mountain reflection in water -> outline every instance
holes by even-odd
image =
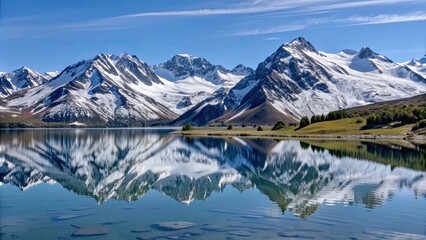
[[[426,197],[425,146],[408,144],[403,146],[369,142],[337,142],[333,141],[252,139],[244,138],[204,138],[185,137],[167,134],[167,130],[117,129],[105,130],[79,130],[28,130],[0,131],[0,179],[2,183],[14,185],[24,190],[42,182],[57,182],[67,189],[78,194],[90,196],[100,203],[110,199],[133,201],[140,198],[152,188],[184,204],[189,204],[193,201],[206,199],[214,192],[221,192],[228,184],[242,192],[246,189],[256,188],[279,206],[282,212],[288,210],[304,219],[314,212],[322,203],[363,204],[370,209],[392,197],[393,192],[403,188],[411,189],[415,198]]]

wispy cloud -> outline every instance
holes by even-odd
[[[359,1],[330,1],[326,4],[322,4],[314,5],[309,7],[312,11],[331,10],[343,9],[354,8],[366,7],[370,6],[391,5],[403,3],[415,3],[417,2],[421,4],[422,0],[361,0]]]
[[[223,15],[227,15],[248,14],[259,13],[272,12],[292,9],[300,7],[308,6],[311,4],[317,4],[321,2],[327,2],[330,0],[305,0],[293,1],[271,0],[266,1],[249,1],[245,4],[232,5],[227,8],[211,9],[199,9],[193,10],[173,11],[151,12],[145,12],[114,17],[115,18],[136,18],[141,17],[164,16],[200,16]]]
[[[367,0],[361,1],[343,2],[340,0],[302,0],[294,1],[272,0],[253,0],[255,1],[250,1],[246,4],[235,5],[228,8],[212,9],[198,9],[194,10],[172,11],[146,12],[117,16],[110,19],[125,18],[152,17],[155,16],[198,16],[221,15],[249,14],[256,13],[274,12],[284,10],[300,8],[300,12],[307,11],[323,11],[337,9],[371,6],[378,5],[387,5],[400,3],[417,2],[422,2],[419,0]]]
[[[276,33],[279,33],[295,31],[304,29],[305,28],[309,26],[307,25],[284,25],[282,26],[278,26],[270,28],[262,29],[258,28],[234,33],[225,35],[228,36],[242,36],[261,35]]]
[[[25,16],[9,18],[0,18],[0,24],[14,25],[25,24],[32,20],[37,19],[38,16],[34,15],[32,16]]]
[[[239,36],[262,35],[278,33],[294,31],[305,29],[310,27],[323,25],[328,24],[335,24],[335,26],[344,26],[367,25],[371,25],[386,24],[404,22],[426,21],[426,12],[410,12],[412,13],[400,14],[391,14],[387,15],[385,14],[370,16],[353,16],[345,18],[318,18],[310,19],[306,21],[302,22],[298,22],[293,24],[282,25],[259,29],[260,28],[245,30],[227,35],[228,36]]]
[[[426,12],[415,12],[407,14],[403,15],[395,14],[388,15],[366,16],[357,16],[345,19],[345,22],[349,23],[353,23],[356,25],[365,25],[384,24],[393,23],[404,22],[425,21],[426,21]]]
[[[331,10],[365,7],[370,6],[390,5],[393,4],[413,2],[420,2],[423,0],[360,0],[349,2],[338,0],[302,0],[294,1],[272,0],[253,0],[249,1],[243,1],[238,4],[227,5],[221,8],[184,10],[176,11],[165,11],[143,12],[132,14],[128,14],[71,24],[66,25],[61,27],[68,29],[77,29],[90,28],[109,29],[108,27],[124,26],[139,18],[156,17],[196,17],[222,15],[262,14],[281,14],[300,15],[325,12]]]
[[[273,41],[280,40],[280,38],[274,37],[270,37],[268,38],[264,38],[264,40],[269,41]]]
[[[273,0],[240,0],[239,3],[218,5],[218,8],[204,9],[196,9],[173,11],[139,12],[139,13],[122,15],[78,22],[48,24],[29,24],[30,19],[26,17],[10,19],[3,19],[2,32],[6,31],[13,34],[2,34],[1,38],[19,37],[28,35],[28,31],[32,31],[35,35],[46,34],[55,34],[59,31],[73,32],[88,31],[117,31],[125,29],[140,28],[147,25],[147,18],[152,18],[151,21],[156,22],[158,17],[163,21],[169,17],[198,17],[224,15],[244,15],[244,18],[240,18],[239,25],[235,27],[231,33],[227,34],[222,32],[221,36],[240,36],[261,35],[297,31],[316,26],[325,26],[329,27],[355,25],[367,25],[417,21],[422,21],[426,20],[426,12],[423,11],[405,14],[374,15],[370,16],[355,15],[350,17],[343,18],[331,17],[329,11],[341,10],[349,8],[359,8],[371,6],[380,6],[396,4],[415,3],[420,3],[425,0],[357,0],[353,1],[333,0],[299,0],[295,1]],[[279,17],[285,19],[286,24],[276,26],[270,25],[272,21],[262,21],[269,16],[272,17]],[[301,16],[307,20],[289,21],[292,17]],[[317,16],[319,18],[307,18],[308,13],[311,17],[315,14],[322,14]],[[243,25],[256,27],[244,29]],[[251,21],[255,23],[250,25],[246,24]],[[221,31],[230,31],[232,30],[221,29]]]

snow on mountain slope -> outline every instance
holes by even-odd
[[[331,54],[317,51],[309,42],[302,38],[298,38],[287,44],[282,45],[277,51],[260,64],[256,71],[254,78],[258,79],[257,84],[244,97],[236,109],[213,121],[217,122],[267,124],[273,124],[278,120],[283,120],[287,122],[296,122],[303,116],[325,113],[334,110],[376,102],[413,96],[426,92],[426,79],[406,66],[394,62],[368,48],[364,48],[358,53],[348,50],[335,54]]]
[[[236,66],[232,71],[228,70],[220,65],[214,65],[205,59],[203,58],[187,54],[179,54],[174,56],[166,62],[153,67],[155,73],[161,77],[173,82],[180,81],[193,80],[191,81],[202,80],[207,81],[217,86],[216,90],[221,87],[232,87],[245,76],[249,75],[252,71],[251,69],[240,65]]]
[[[41,74],[37,72],[26,67],[23,67],[19,69],[12,72],[4,72],[0,73],[0,97],[4,97],[8,96],[13,93],[21,90],[34,87],[44,83],[57,76],[59,74],[56,72],[48,72]]]
[[[0,73],[0,97],[9,97],[0,102],[2,111],[20,112],[23,118],[31,117],[51,122],[77,122],[87,124],[130,126],[152,124],[164,124],[174,120],[172,124],[181,124],[189,122],[198,125],[204,125],[208,123],[261,124],[273,124],[280,119],[288,123],[300,121],[301,116],[325,113],[334,110],[417,95],[426,92],[426,57],[403,64],[396,63],[388,58],[365,47],[358,52],[347,49],[335,54],[320,52],[303,38],[298,38],[284,45],[258,65],[256,72],[240,64],[230,71],[219,65],[213,65],[205,59],[187,54],[179,54],[164,63],[150,67],[135,57],[127,54],[113,55],[100,54],[93,59],[71,65],[58,75],[54,72],[39,74],[26,68],[10,73]]]
[[[221,88],[213,93],[211,96],[202,101],[186,112],[171,123],[175,125],[181,125],[187,123],[195,125],[204,125],[214,119],[219,117],[223,115],[229,111],[235,108],[239,105],[241,100],[245,95],[256,84],[257,80],[250,75],[250,76],[244,78],[233,87],[230,89],[225,88]]]
[[[127,54],[113,55],[100,54],[90,60],[85,60],[64,69],[59,76],[40,86],[28,90],[18,95],[12,95],[8,100],[8,108],[21,110],[21,114],[31,115],[48,122],[72,122],[76,121],[93,125],[138,125],[164,123],[176,118],[176,114],[156,100],[144,93],[150,93],[150,90],[165,85],[151,70],[147,65],[136,57]]]
[[[152,67],[154,71],[165,84],[166,88],[159,91],[166,94],[162,96],[166,105],[174,112],[181,115],[202,101],[212,96],[212,93],[222,88],[227,89],[232,87],[244,77],[252,73],[253,70],[240,64],[232,70],[228,70],[219,65],[214,65],[205,59],[187,54],[179,54],[174,56],[166,62]]]
[[[146,93],[161,102],[166,106],[173,112],[179,115],[183,113],[196,104],[201,101],[210,96],[217,88],[217,86],[201,78],[197,77],[191,77],[186,79],[173,82],[163,78],[159,76],[159,78],[163,83],[163,85],[159,86]]]
[[[405,64],[408,68],[421,75],[425,78],[426,78],[426,55],[419,59],[413,59]]]
[[[50,71],[52,72],[47,72],[43,73],[43,75],[46,79],[50,80],[54,78],[60,74],[60,72],[58,71]]]
[[[135,57],[127,54],[113,55],[100,54],[93,59],[83,61],[68,67],[57,77],[51,82],[47,83],[40,87],[11,97],[8,101],[9,110],[19,111],[26,116],[31,115],[44,121],[57,122],[89,122],[93,124],[132,125],[152,123],[165,123],[172,120],[211,95],[215,91],[222,87],[229,88],[253,70],[240,65],[230,71],[218,65],[213,65],[204,59],[187,55],[178,55],[158,67],[153,67],[158,73],[165,72],[176,74],[171,77],[163,74],[159,77],[144,63]],[[46,78],[56,76],[54,72],[45,73]]]

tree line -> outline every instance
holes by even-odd
[[[399,122],[404,125],[418,122],[426,118],[426,106],[409,106],[403,105],[405,106],[400,106],[389,109],[384,109],[376,112],[369,115],[366,120],[368,125],[379,125],[388,124],[394,122]]]
[[[332,111],[325,115],[324,114],[320,115],[314,115],[310,118],[306,116],[302,117],[299,123],[299,129],[303,128],[311,124],[325,121],[329,121],[341,119],[349,117],[348,116],[348,114],[344,111],[346,110],[335,110],[337,111]]]
[[[426,128],[426,105],[415,106],[413,105],[400,105],[398,106],[386,107],[380,110],[377,110],[372,113],[366,112],[361,116],[357,114],[349,113],[343,109],[329,112],[328,114],[314,115],[310,118],[306,116],[302,117],[299,123],[299,127],[297,129],[303,128],[311,124],[320,122],[337,120],[346,118],[359,117],[366,117],[366,126],[383,125],[395,122],[398,122],[403,125],[415,123],[417,124],[413,127],[413,131],[422,128]],[[282,121],[277,121],[271,130],[278,130],[286,127],[286,124]],[[192,126],[190,124],[186,124],[182,129],[182,131],[187,131],[192,130]],[[362,123],[363,118],[359,118],[356,123]],[[228,125],[228,130],[233,130],[233,125]],[[263,131],[260,125],[257,130],[259,131]],[[243,123],[242,128],[247,127]],[[297,124],[289,124],[293,126]],[[255,129],[258,126],[254,125]]]
[[[406,105],[398,106],[388,107],[374,112],[367,115],[366,120],[366,126],[383,125],[388,124],[394,122],[398,122],[403,125],[415,123],[418,123],[416,128],[423,126],[423,123],[419,124],[422,120],[426,119],[426,105],[418,106]],[[354,117],[360,116],[358,115],[350,114],[344,110],[338,110],[336,111],[332,111],[325,115],[313,115],[310,119],[306,116],[302,117],[299,123],[299,129],[307,126],[311,124],[319,122],[337,120],[345,118]]]

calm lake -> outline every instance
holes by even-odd
[[[346,141],[292,140],[187,137],[170,134],[171,129],[81,129],[41,130],[0,130],[0,239],[74,239],[80,237],[87,239],[345,239],[426,239],[426,146],[408,143],[398,144]]]

